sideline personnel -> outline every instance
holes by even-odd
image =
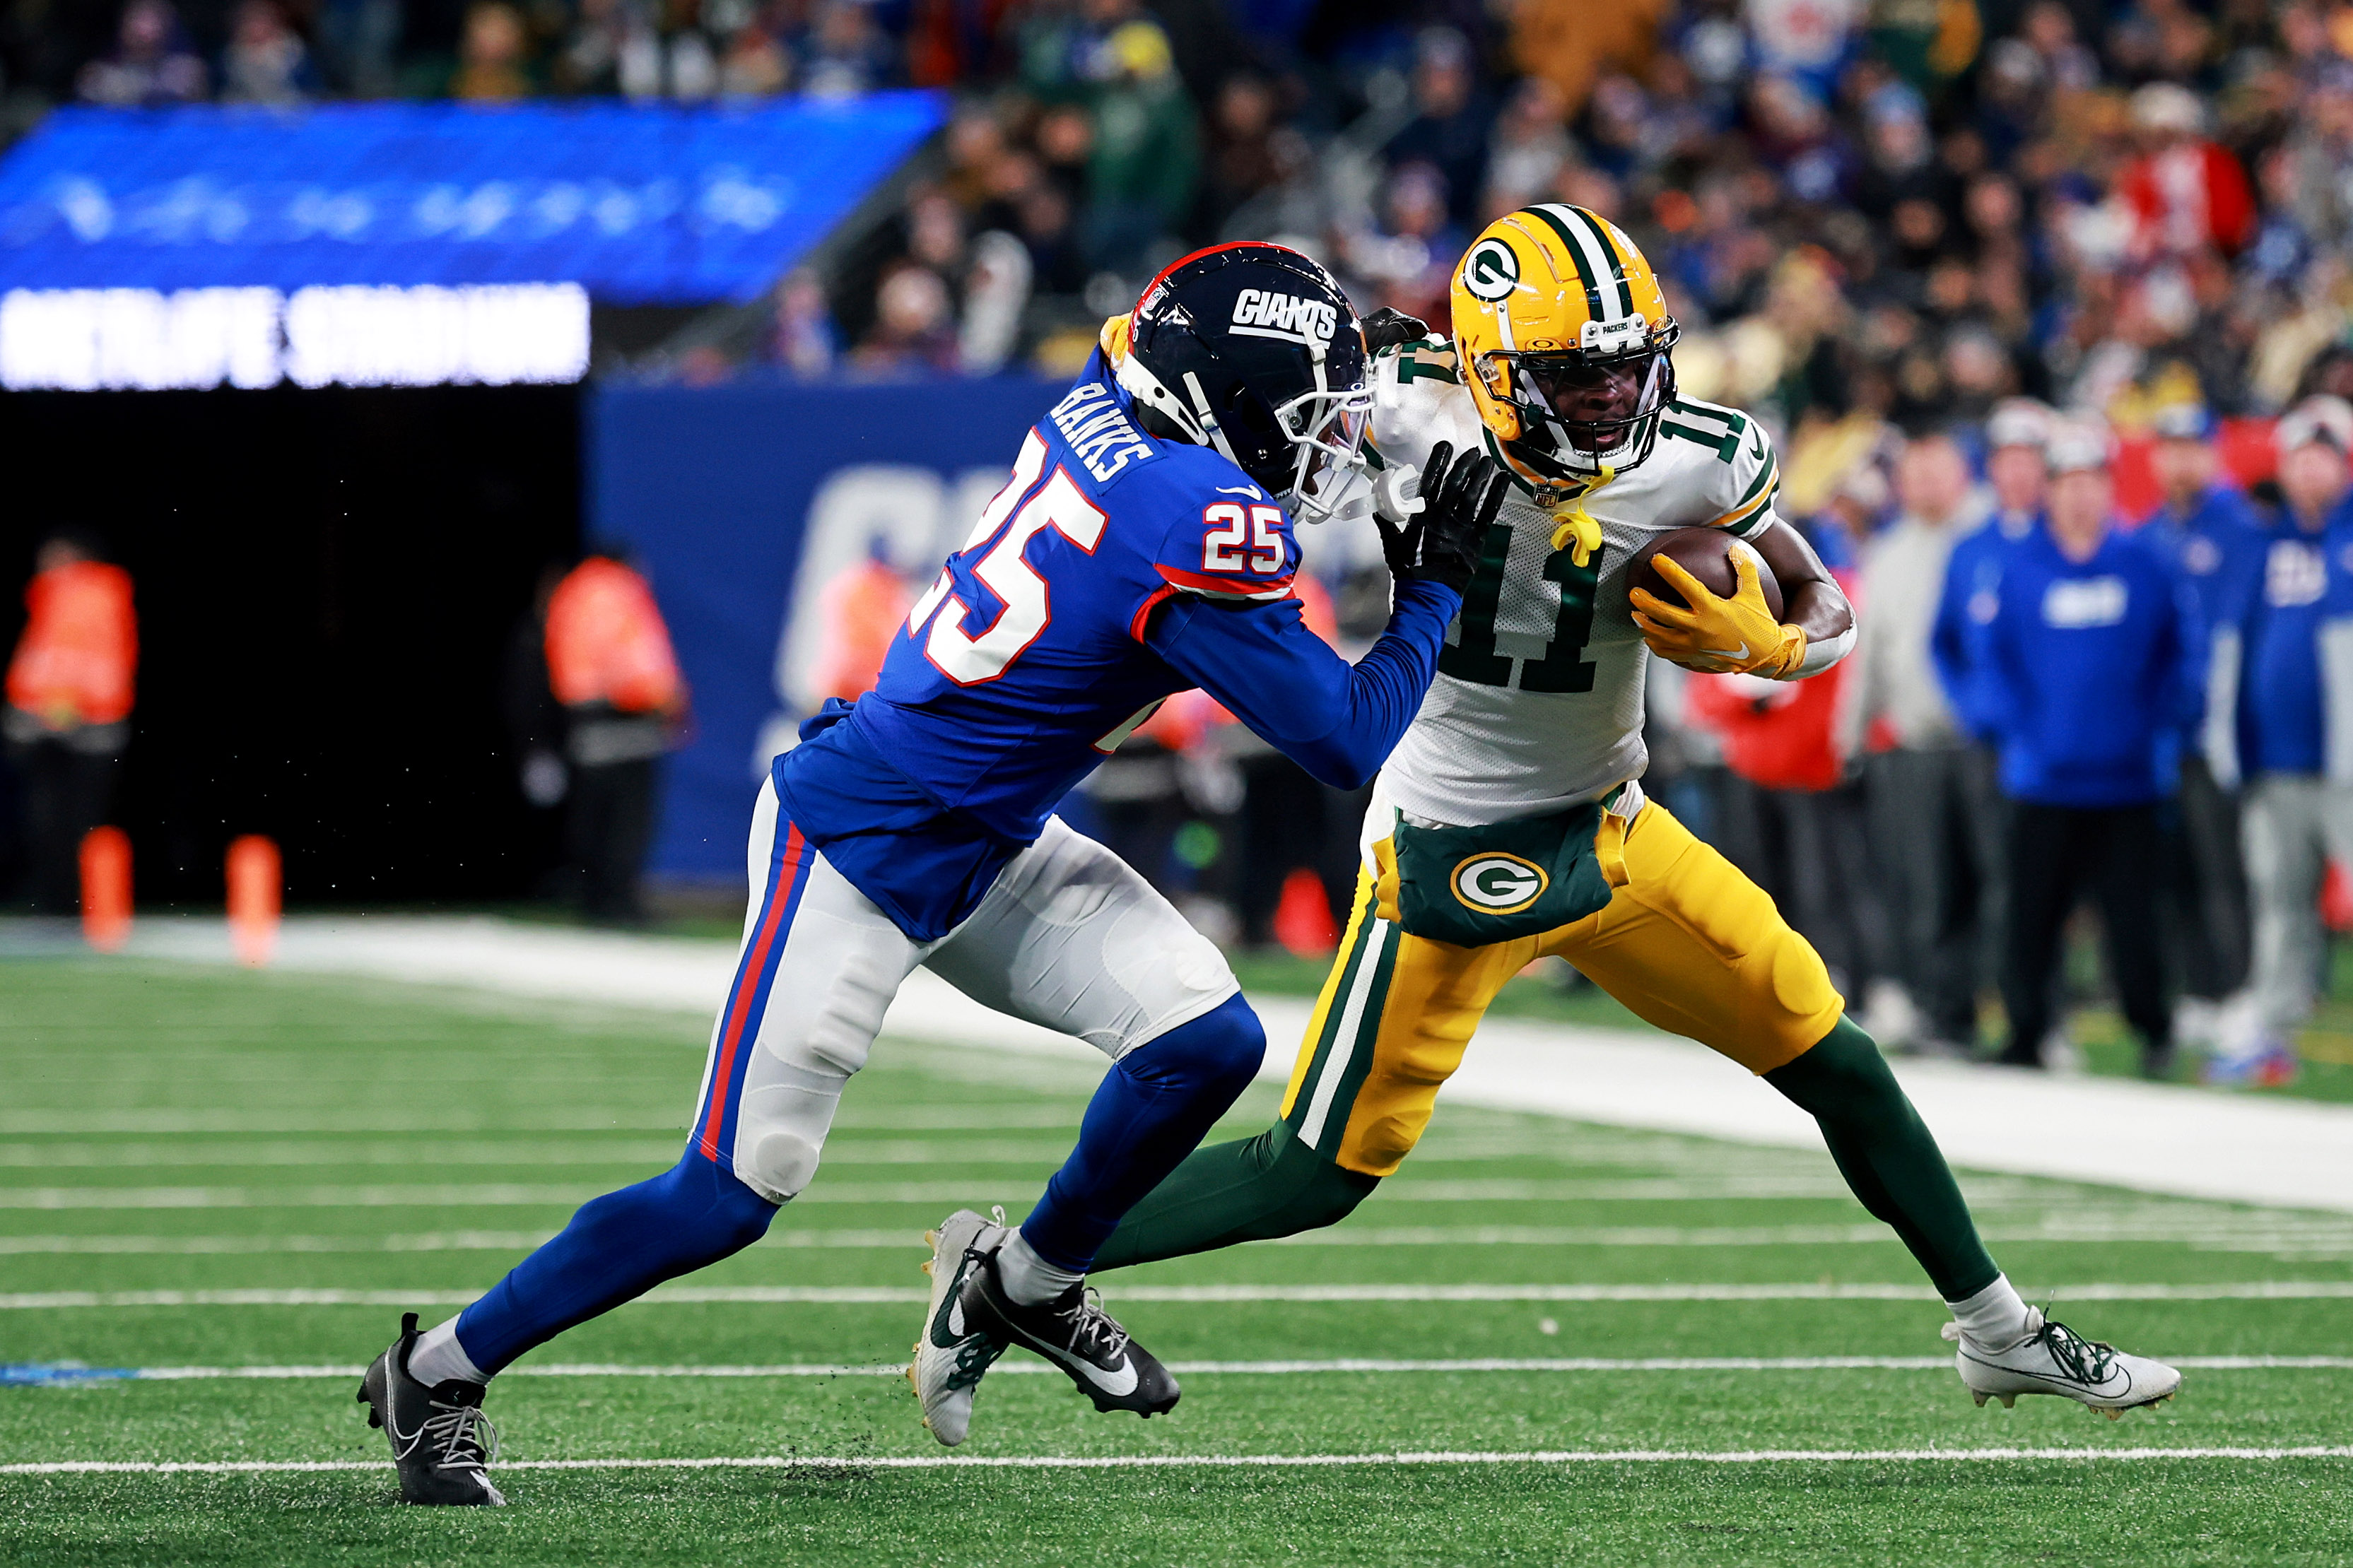
[[[79,910],[79,849],[86,834],[107,820],[129,733],[138,649],[132,578],[121,567],[102,562],[97,543],[87,536],[61,531],[40,545],[25,598],[29,616],[6,673],[6,708],[0,721],[25,791],[24,826],[32,905],[37,913],[69,916]]]
[[[664,622],[647,582],[624,558],[621,546],[597,546],[556,586],[547,610],[546,653],[552,690],[569,716],[567,746],[573,774],[566,824],[569,856],[579,875],[582,911],[592,921],[630,925],[645,922],[640,881],[654,825],[658,759],[669,750],[686,711],[686,693]]]

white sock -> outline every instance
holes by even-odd
[[[997,1254],[997,1272],[1009,1300],[1018,1305],[1031,1306],[1051,1301],[1083,1279],[1083,1272],[1057,1268],[1040,1258],[1018,1230],[1010,1232]]]
[[[429,1387],[453,1379],[485,1384],[491,1378],[477,1368],[458,1340],[456,1332],[458,1319],[454,1317],[420,1334],[411,1351],[408,1366],[410,1375]]]
[[[2000,1274],[1992,1283],[1965,1300],[1947,1303],[1966,1342],[1989,1349],[2007,1348],[2023,1339],[2029,1331],[2029,1308],[2005,1277]]]

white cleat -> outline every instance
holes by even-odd
[[[2032,1307],[2028,1309],[2028,1332],[2014,1343],[1996,1350],[1963,1339],[1957,1323],[1946,1323],[1943,1336],[1960,1344],[1955,1362],[1978,1406],[1993,1398],[2010,1409],[2021,1394],[2050,1394],[2073,1399],[2115,1420],[2126,1410],[2151,1406],[2176,1394],[2183,1377],[2179,1369],[2084,1339]]]
[[[994,1222],[971,1210],[959,1210],[926,1237],[934,1251],[923,1267],[932,1282],[926,1317],[906,1374],[921,1403],[923,1424],[942,1445],[955,1447],[966,1437],[976,1385],[1006,1347],[1004,1341],[964,1322],[962,1300],[964,1284],[976,1265],[1000,1246],[1008,1232],[1000,1207]]]

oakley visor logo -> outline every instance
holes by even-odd
[[[1233,325],[1271,328],[1285,333],[1295,333],[1318,342],[1329,341],[1336,332],[1337,314],[1334,305],[1326,301],[1246,288],[1237,295],[1232,319]]]
[[[1471,857],[1457,864],[1451,878],[1452,890],[1459,902],[1477,912],[1501,915],[1519,912],[1530,907],[1546,890],[1549,880],[1543,869],[1531,861],[1507,854],[1493,852]]]
[[[1519,285],[1519,268],[1516,255],[1504,241],[1491,237],[1478,242],[1465,257],[1460,276],[1463,287],[1474,299],[1493,304],[1507,298]]]

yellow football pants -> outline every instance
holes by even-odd
[[[1481,1017],[1505,983],[1538,956],[1561,956],[1647,1022],[1701,1042],[1760,1075],[1789,1062],[1829,1034],[1844,1007],[1818,953],[1780,916],[1768,895],[1656,803],[1648,801],[1636,814],[1624,838],[1626,881],[1599,912],[1539,935],[1471,949],[1414,936],[1375,915],[1371,876],[1361,869],[1354,914],[1293,1068],[1282,1112],[1298,1138],[1349,1171],[1383,1177],[1396,1170],[1428,1124],[1438,1089],[1458,1067]]]

